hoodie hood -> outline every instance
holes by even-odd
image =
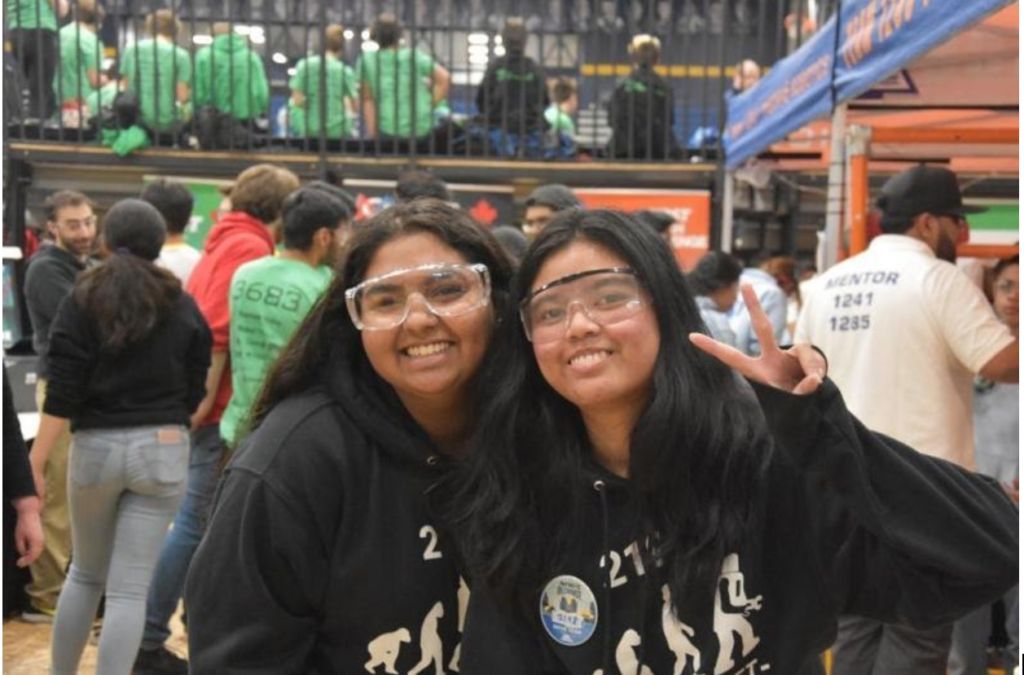
[[[237,55],[242,53],[247,59],[248,53],[248,40],[243,36],[232,33],[222,35],[215,37],[212,44],[213,50],[219,54],[229,54],[233,52]]]
[[[208,234],[204,247],[204,253],[209,254],[215,251],[224,241],[233,239],[236,235],[245,233],[261,238],[272,250],[274,245],[273,237],[268,226],[247,213],[238,211],[233,211],[220,218]]]
[[[333,352],[327,369],[326,384],[329,393],[350,416],[352,422],[368,437],[374,440],[380,451],[401,462],[411,464],[426,470],[444,465],[448,461],[445,456],[439,453],[428,435],[411,417],[392,387],[377,374],[361,350],[346,350],[339,345]]]

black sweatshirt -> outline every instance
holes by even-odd
[[[654,159],[673,158],[678,152],[674,131],[674,94],[672,89],[660,75],[650,66],[639,66],[616,87],[609,105],[609,117],[612,134],[609,144],[609,155],[619,158],[645,159],[649,156]]]
[[[205,377],[210,364],[211,334],[205,320],[190,295],[182,292],[174,308],[145,337],[114,355],[101,348],[99,329],[72,295],[68,295],[58,309],[51,331],[49,351],[50,377],[44,409],[45,413],[71,420],[71,429],[110,428],[171,424],[188,426],[190,416],[205,394]]]
[[[282,401],[240,446],[222,478],[208,530],[191,564],[185,595],[189,611],[189,649],[191,673],[225,675],[247,673],[273,675],[303,674],[408,673],[418,668],[429,674],[454,672],[468,588],[461,584],[449,546],[441,539],[427,506],[426,489],[440,476],[445,464],[422,429],[412,421],[396,396],[361,357],[355,364],[339,354],[323,371],[330,381],[317,390]]]
[[[542,116],[549,103],[546,79],[543,69],[530,58],[523,55],[509,54],[492,60],[478,89],[476,103],[489,128],[504,129],[509,133],[524,135],[536,131],[543,132],[548,126]]]
[[[535,614],[517,622],[486,593],[474,588],[463,640],[462,675],[506,675],[654,673],[735,675],[761,673],[789,675],[823,673],[818,656],[835,640],[837,615],[851,614],[920,626],[944,624],[995,599],[1017,582],[1017,533],[1015,507],[995,482],[869,431],[848,413],[836,387],[828,380],[816,394],[804,398],[754,385],[775,442],[758,535],[725,558],[712,601],[681,600],[679,615],[665,611],[667,593],[661,565],[644,544],[647,538],[631,530],[629,483],[595,467],[583,480],[605,482],[608,529],[603,528],[600,493],[595,492],[588,517],[593,535],[586,550],[556,576],[570,575],[582,581],[589,593],[573,581],[537,594]],[[590,635],[584,643],[570,647],[554,639],[566,625],[580,638]],[[602,571],[599,562],[607,549],[611,564]],[[540,616],[556,629],[549,634]]]
[[[5,501],[36,494],[28,452],[14,405],[14,399],[5,365],[3,369],[3,480],[2,494]]]
[[[37,366],[38,377],[49,378],[48,355],[50,341],[49,333],[59,305],[72,289],[79,274],[95,261],[90,260],[86,263],[73,254],[53,244],[45,244],[30,260],[26,271],[25,290],[26,303],[33,329],[33,347],[39,358]]]

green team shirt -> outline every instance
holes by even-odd
[[[127,89],[138,93],[142,121],[149,126],[161,131],[169,130],[175,121],[187,119],[187,113],[176,109],[175,89],[177,83],[187,83],[191,81],[191,63],[188,52],[163,38],[141,40],[127,47],[122,58],[121,71],[123,78],[127,80]]]
[[[230,314],[230,353],[233,394],[220,422],[220,435],[230,446],[240,441],[252,407],[261,389],[267,371],[330,283],[332,272],[328,266],[314,268],[303,262],[273,256],[259,259],[239,267],[232,279],[229,302]]]
[[[77,101],[80,97],[84,104],[88,106],[91,116],[99,112],[99,96],[97,90],[90,83],[87,71],[94,70],[98,73],[101,69],[102,45],[91,27],[76,22],[64,26],[59,32],[60,60],[60,69],[54,81],[54,89],[61,104]]]
[[[427,134],[434,127],[432,115],[433,107],[431,78],[436,63],[430,56],[418,50],[403,48],[382,50],[363,54],[358,64],[360,85],[367,84],[376,103],[378,132],[393,136],[408,137],[411,131],[416,138]]]
[[[266,112],[269,101],[269,88],[264,66],[258,55],[249,48],[246,38],[239,34],[218,35],[211,45],[198,51],[195,60],[195,88],[193,100],[195,106],[212,106],[221,112],[242,120],[256,119]]]
[[[49,0],[5,0],[7,24],[8,28],[13,29],[19,28],[26,29],[32,29],[57,30],[57,21],[53,6]],[[17,55],[17,47],[15,46],[15,58]]]
[[[292,116],[292,128],[300,136],[316,137],[320,135],[321,95],[321,77],[326,78],[323,84],[326,97],[325,103],[326,121],[326,137],[334,139],[352,134],[353,122],[345,107],[345,98],[358,99],[357,81],[353,69],[341,61],[333,57],[310,56],[300,61],[296,66],[296,71],[289,81],[290,89],[301,92],[305,98],[303,106],[293,106],[302,112]]]
[[[571,136],[575,136],[575,125],[573,119],[567,114],[563,112],[556,106],[552,105],[545,110],[544,117],[554,132]]]

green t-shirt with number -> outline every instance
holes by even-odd
[[[362,54],[358,65],[360,85],[367,84],[376,104],[378,132],[406,139],[412,130],[414,136],[420,137],[430,132],[433,127],[432,75],[436,64],[430,56],[418,50],[404,48],[400,49],[387,49]]]
[[[557,106],[553,105],[546,109],[544,115],[546,120],[554,132],[571,136],[575,136],[575,125],[572,117],[562,111]]]
[[[191,63],[188,52],[164,38],[141,40],[127,47],[122,57],[121,68],[122,77],[127,81],[127,89],[138,94],[142,122],[152,128],[162,131],[169,130],[175,121],[185,121],[189,116],[188,106],[176,107],[176,88],[178,83],[189,83],[191,79]]]
[[[100,99],[96,88],[89,83],[88,71],[93,70],[100,73],[103,48],[92,27],[74,22],[63,27],[59,32],[60,60],[60,69],[54,81],[54,89],[61,104],[72,103],[80,99],[88,107],[89,116],[99,113]]]
[[[315,268],[303,262],[279,257],[265,257],[239,267],[232,279],[229,301],[230,321],[230,355],[233,392],[220,424],[220,435],[230,445],[236,444],[247,426],[252,407],[261,389],[268,370],[329,284],[332,276],[331,267],[323,266]]]
[[[353,121],[345,108],[345,98],[358,99],[357,81],[353,69],[335,57],[310,56],[300,61],[296,66],[296,71],[289,81],[290,89],[301,92],[304,97],[301,114],[292,116],[292,128],[300,136],[318,137],[320,132],[321,107],[326,112],[326,138],[335,139],[351,135],[353,128]],[[321,85],[325,94],[324,105],[321,104]]]
[[[53,6],[49,0],[5,0],[7,28],[12,29],[32,29],[57,30],[57,21]],[[14,46],[15,59],[17,57],[17,46]]]

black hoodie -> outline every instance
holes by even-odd
[[[228,467],[219,488],[209,527],[192,563],[186,587],[191,673],[233,674],[454,672],[468,590],[460,581],[452,556],[428,512],[425,492],[446,466],[421,428],[412,421],[394,393],[362,359],[357,365],[338,356],[330,366],[328,385],[281,402],[242,445]]]
[[[969,473],[952,464],[920,454],[895,441],[868,431],[848,413],[835,386],[828,380],[817,394],[805,398],[754,385],[775,442],[758,529],[746,545],[726,556],[713,596],[680,599],[678,614],[670,612],[663,568],[645,537],[633,530],[629,483],[595,467],[582,480],[605,487],[592,493],[588,548],[562,570],[536,596],[534,614],[516,622],[483,590],[474,587],[462,648],[462,675],[616,674],[805,675],[824,672],[818,656],[835,640],[837,615],[850,614],[921,626],[943,624],[994,599],[1017,582],[1017,533],[1014,506],[994,481]],[[607,550],[610,563],[602,569],[600,561]]]
[[[489,128],[503,129],[509,133],[524,135],[536,131],[543,132],[548,126],[542,115],[549,104],[546,79],[543,69],[530,58],[520,54],[512,53],[492,60],[478,89],[476,103]]]
[[[651,66],[643,65],[636,67],[629,76],[619,83],[609,104],[609,118],[612,131],[608,152],[612,157],[635,159],[656,159],[675,158],[679,153],[673,130],[675,100],[673,90]]]

